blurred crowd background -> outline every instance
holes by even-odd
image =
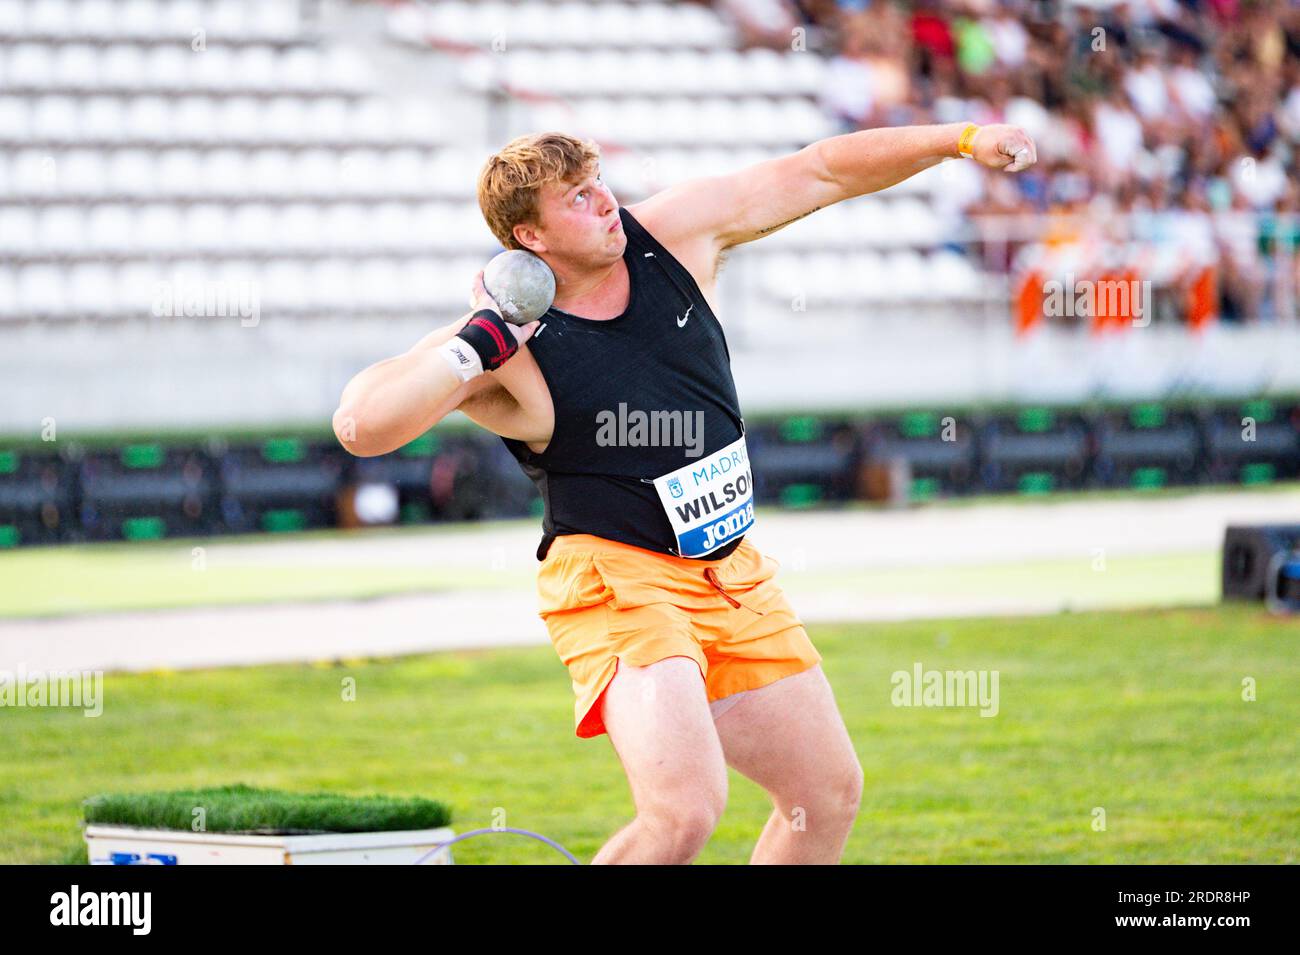
[[[961,120],[1013,123],[1027,128],[1038,141],[1040,166],[1016,178],[989,176],[962,201],[976,224],[987,214],[1063,217],[1092,213],[1096,231],[1054,220],[1043,224],[1053,243],[1112,247],[1075,250],[1079,271],[1103,269],[1126,257],[1141,275],[1176,290],[1186,319],[1196,326],[1215,316],[1227,321],[1272,320],[1291,305],[1294,276],[1277,275],[1277,247],[1290,254],[1299,240],[1296,142],[1300,141],[1300,6],[1279,0],[1147,0],[1066,3],[1035,0],[921,0],[913,5],[877,0],[727,0],[744,14],[750,43],[788,42],[789,29],[802,25],[817,31],[834,54],[823,101],[846,129]],[[1026,258],[1006,264],[1040,264],[1046,250],[1038,247]],[[1120,214],[1131,221],[1105,229],[1103,222]],[[1117,240],[1138,245],[1123,256],[1114,246]]]
[[[381,488],[379,522],[528,514],[538,499],[501,442],[457,415],[393,455],[353,460],[328,428],[344,385],[362,367],[395,354],[465,313],[473,276],[499,249],[476,202],[475,181],[485,159],[516,135],[557,129],[598,143],[605,180],[625,206],[688,178],[726,174],[856,129],[935,122],[1018,123],[1038,141],[1038,166],[1014,176],[953,159],[883,191],[833,205],[728,254],[718,280],[719,314],[748,423],[760,502],[805,507],[826,500],[1294,480],[1300,468],[1300,323],[1296,323],[1300,12],[1294,2],[813,0],[0,0],[0,544],[336,526],[361,513],[352,489]]]
[[[76,428],[326,422],[349,374],[461,314],[473,274],[498,248],[477,207],[473,183],[484,158],[515,134],[557,128],[599,143],[607,181],[625,205],[691,176],[722,174],[856,128],[937,122],[1016,123],[1037,139],[1039,165],[1015,177],[949,161],[879,194],[835,205],[732,254],[719,282],[736,377],[753,408],[861,408],[923,403],[1240,395],[1300,388],[1300,326],[1295,322],[1299,234],[1296,144],[1300,136],[1300,5],[1282,0],[868,0],[435,0],[0,0],[0,337],[0,375],[14,395],[0,404],[0,431],[24,433],[47,416]],[[846,345],[841,363],[795,385],[783,385],[791,330],[812,320]],[[1062,308],[1051,292],[1093,282],[1132,292],[1124,302],[1096,294],[1090,308]],[[1124,338],[1122,354],[1102,341]]]

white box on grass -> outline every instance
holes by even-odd
[[[219,865],[411,865],[437,845],[456,836],[450,827],[422,830],[296,835],[252,834],[152,829],[88,823],[85,833],[90,864]],[[425,864],[453,864],[450,846],[426,860]]]

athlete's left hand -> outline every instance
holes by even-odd
[[[472,311],[487,309],[502,315],[501,309],[486,289],[483,280],[484,270],[480,269],[474,280],[469,298],[469,304]]]
[[[976,132],[970,148],[972,158],[983,165],[1009,172],[1018,172],[1037,162],[1036,147],[1032,140],[1022,128],[1012,125],[997,124],[983,126]]]

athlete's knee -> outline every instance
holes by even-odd
[[[839,798],[844,809],[851,819],[856,816],[860,807],[864,784],[864,773],[859,761],[854,757],[841,775],[838,781]]]
[[[725,807],[726,797],[725,790],[720,794],[712,792],[660,802],[638,813],[638,819],[652,832],[663,847],[667,861],[686,864],[695,858],[713,833]]]
[[[864,774],[859,762],[855,756],[828,774],[821,787],[820,810],[829,822],[850,825],[856,817],[860,807],[864,783]]]
[[[802,780],[798,793],[790,793],[776,800],[778,808],[794,822],[801,822],[807,826],[817,825],[839,828],[851,826],[859,811],[864,784],[864,773],[855,755],[849,760],[827,767],[815,777]]]

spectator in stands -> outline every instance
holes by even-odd
[[[1243,321],[1278,309],[1269,301],[1285,283],[1268,281],[1275,264],[1260,257],[1259,248],[1290,254],[1286,216],[1296,211],[1295,179],[1300,171],[1300,5],[1278,0],[1129,0],[1108,4],[1050,4],[1018,0],[918,0],[910,5],[883,0],[800,1],[799,13],[841,44],[824,99],[847,126],[970,119],[1013,123],[1029,129],[1040,145],[1040,168],[1009,186],[988,175],[990,189],[962,188],[974,216],[1019,214],[1034,209],[1086,208],[1090,196],[1112,196],[1112,208],[1138,216],[1130,231],[1152,245],[1140,254],[1161,265],[1171,296],[1190,320],[1190,301],[1199,294],[1200,308]],[[1266,242],[1250,212],[1272,213],[1267,226],[1280,241]]]

